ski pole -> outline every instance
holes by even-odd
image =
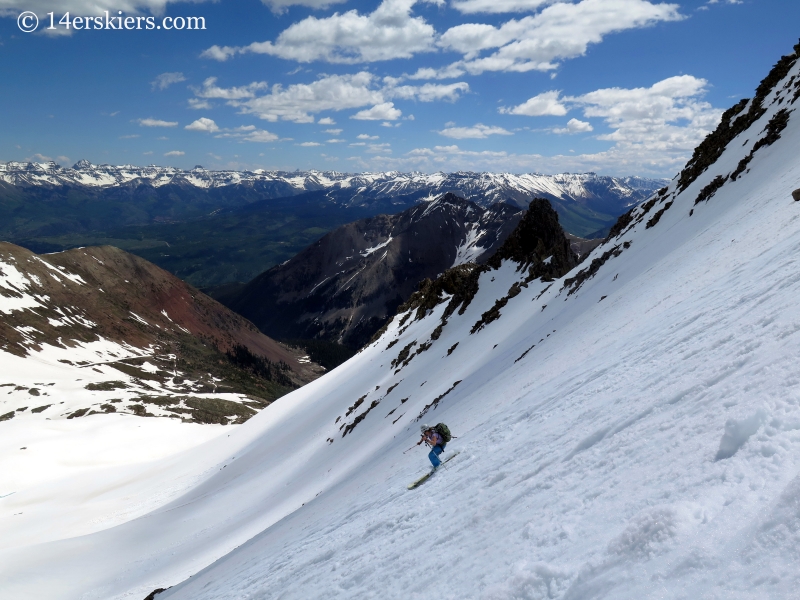
[[[414,445],[403,452],[403,454],[405,454],[409,451],[413,449],[415,449],[413,448],[419,444],[416,444]]]

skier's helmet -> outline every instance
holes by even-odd
[[[426,424],[422,424],[421,426],[420,424],[420,431],[423,433],[430,429],[430,426]]]

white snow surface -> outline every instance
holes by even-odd
[[[723,186],[709,201],[694,206],[695,197],[717,175],[732,172],[744,154],[743,139],[755,140],[780,105],[771,105],[766,115],[730,144],[720,160],[686,189],[652,229],[645,228],[649,215],[618,238],[595,249],[577,271],[618,243],[623,253],[610,259],[571,296],[561,283],[532,282],[502,308],[501,317],[470,336],[471,326],[523,275],[512,262],[482,275],[478,293],[462,316],[455,312],[429,349],[398,370],[389,364],[406,345],[428,341],[446,306],[440,303],[426,318],[403,324],[397,316],[384,335],[345,364],[275,403],[242,425],[193,448],[150,462],[124,464],[0,497],[0,587],[8,598],[142,599],[155,588],[174,586],[157,599],[431,598],[532,599],[790,599],[800,590],[800,407],[800,205],[790,195],[800,184],[800,119],[793,118],[777,143],[757,151],[749,172]],[[426,470],[425,449],[416,446],[419,423],[446,422],[457,437],[446,450],[462,452],[424,486],[409,492],[405,485]],[[446,390],[437,407],[416,418]],[[351,433],[341,432],[367,412]]]

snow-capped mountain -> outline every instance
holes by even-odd
[[[227,435],[159,460],[86,471],[79,480],[42,477],[35,485],[19,475],[56,452],[41,434],[27,433],[39,446],[11,452],[14,444],[23,445],[14,420],[0,424],[4,478],[14,477],[13,495],[0,491],[0,580],[12,598],[142,598],[158,589],[155,599],[298,598],[528,598],[636,600],[662,598],[797,598],[800,477],[800,394],[797,374],[800,326],[800,202],[799,45],[776,65],[751,99],[730,109],[673,183],[622,218],[605,243],[560,278],[548,270],[562,259],[529,222],[531,234],[512,235],[496,256],[456,285],[445,287],[448,273],[413,297],[377,340],[342,366],[281,399]],[[444,455],[461,452],[421,488],[408,492],[406,485],[426,470],[425,450],[417,446],[420,423],[446,422],[455,436]],[[105,415],[94,415],[98,434]]]
[[[40,256],[8,243],[0,243],[0,378],[5,391],[0,398],[0,421],[34,421],[72,419],[102,414],[168,417],[188,422],[217,423],[243,422],[278,396],[313,379],[319,373],[298,354],[261,334],[252,324],[154,265],[113,247],[78,249],[59,254]],[[260,356],[261,371],[249,367]]]
[[[519,222],[524,211],[507,204],[496,204],[487,209],[449,193],[396,215],[382,215],[357,221],[336,229],[288,261],[263,273],[233,294],[220,296],[219,300],[254,323],[267,334],[278,339],[323,338],[358,348],[367,342],[424,279],[435,278],[449,268],[469,262],[482,263],[497,249]]]
[[[62,167],[53,162],[41,163],[10,162],[0,165],[0,181],[26,190],[64,186],[77,186],[94,192],[143,194],[142,187],[156,189],[168,186],[211,193],[220,206],[238,206],[255,200],[247,194],[256,193],[260,199],[286,197],[323,190],[327,200],[346,207],[368,206],[391,198],[402,209],[421,201],[428,201],[450,192],[486,207],[498,202],[512,203],[524,209],[533,198],[543,197],[552,201],[563,218],[569,214],[577,229],[572,232],[583,236],[593,227],[615,218],[665,184],[666,180],[603,176],[592,173],[555,175],[463,172],[434,174],[389,172],[351,174],[329,171],[288,172],[259,170],[249,171],[210,171],[198,166],[189,171],[168,167],[149,167],[98,165],[82,160],[71,167]],[[238,192],[244,199],[239,201],[229,196]]]

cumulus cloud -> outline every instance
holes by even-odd
[[[373,107],[362,111],[352,118],[374,120],[397,120],[403,113],[390,102],[395,98],[426,102],[441,101],[455,102],[462,94],[469,92],[469,85],[464,82],[445,84],[427,83],[419,86],[409,85],[398,86],[399,78],[380,78],[364,70],[354,74],[322,76],[312,83],[297,83],[285,87],[279,84],[274,84],[266,95],[257,95],[258,91],[267,88],[264,82],[254,82],[246,86],[227,88],[217,87],[215,78],[206,79],[201,89],[194,89],[195,93],[203,101],[207,98],[218,98],[226,100],[229,105],[239,108],[241,112],[255,115],[262,119],[273,122],[283,120],[299,123],[314,123],[314,114],[325,111],[337,111]],[[332,125],[336,122],[328,116],[319,120],[320,125]]]
[[[368,144],[366,151],[372,154],[388,154],[392,152],[389,143],[383,143],[381,144]]]
[[[263,143],[267,142],[271,142],[279,140],[279,136],[269,131],[257,129],[241,137],[243,141],[252,142],[259,142]]]
[[[241,141],[254,142],[271,142],[279,140],[279,136],[266,130],[257,129],[254,125],[247,125],[234,128],[226,129],[219,129],[216,138],[233,138]]]
[[[195,90],[195,95],[201,98],[210,99],[237,100],[241,100],[255,97],[257,92],[267,88],[267,82],[253,82],[245,86],[227,88],[223,88],[216,85],[217,77],[209,77],[203,83],[202,88]]]
[[[465,82],[459,82],[451,84],[437,84],[427,83],[421,86],[405,86],[391,87],[387,88],[387,95],[394,97],[408,99],[416,99],[423,102],[430,102],[443,100],[453,102],[457,100],[462,94],[469,92],[469,85]]]
[[[202,53],[202,57],[224,61],[239,53],[260,53],[300,62],[322,61],[349,64],[411,57],[415,54],[434,50],[435,31],[433,27],[420,17],[412,17],[411,10],[417,0],[384,0],[373,13],[363,15],[354,10],[324,18],[309,17],[291,25],[279,35],[275,41],[256,42],[244,47],[213,46]]]
[[[175,151],[170,151],[165,153],[164,155],[165,157],[174,156],[181,156],[186,155],[184,151],[173,150]]]
[[[328,133],[335,136],[336,135],[338,135],[344,130],[340,128],[334,128],[332,129],[327,129],[323,132]]]
[[[209,132],[211,133],[219,131],[219,127],[217,125],[213,120],[208,118],[203,117],[196,120],[190,124],[185,127],[186,130],[204,132]]]
[[[357,139],[366,140],[375,140],[380,138],[376,135],[372,136],[371,136],[367,134],[359,134],[358,136],[357,134]]]
[[[166,90],[170,85],[181,82],[186,81],[186,77],[180,72],[167,72],[159,75],[151,83],[152,88],[155,90]]]
[[[540,94],[531,98],[524,103],[513,107],[500,107],[499,112],[503,114],[509,114],[531,116],[543,116],[547,115],[556,116],[563,116],[567,114],[567,108],[560,100],[560,92],[556,91],[548,91]]]
[[[150,127],[174,127],[178,125],[178,122],[168,121],[161,120],[152,118],[145,118],[143,119],[139,119],[135,121],[141,126]]]
[[[542,6],[559,0],[455,0],[450,3],[454,8],[463,13],[495,13],[518,12],[526,12],[533,11]]]
[[[610,142],[608,150],[592,153],[545,156],[539,154],[520,154],[503,151],[473,151],[450,145],[416,148],[400,156],[368,155],[354,159],[356,166],[368,170],[473,170],[531,172],[586,172],[635,173],[639,175],[671,176],[688,160],[694,148],[717,125],[722,111],[702,100],[708,85],[705,80],[689,76],[677,76],[660,81],[648,87],[634,88],[607,88],[576,96],[559,96],[559,101],[567,111],[580,111],[587,120],[572,118],[564,128],[549,131],[563,134],[590,132],[589,118],[602,119],[608,131],[596,136],[598,140]],[[447,129],[455,129],[454,124],[447,124]]]
[[[548,71],[556,69],[560,61],[584,55],[589,45],[599,43],[607,35],[629,29],[646,27],[660,22],[684,19],[677,4],[654,4],[646,0],[583,0],[575,4],[561,2],[548,6],[536,15],[511,20],[498,26],[478,23],[461,24],[445,31],[436,42],[439,47],[463,54],[464,59],[447,67],[426,73],[433,78],[453,77],[465,73],[478,74],[488,71],[526,72],[531,70]],[[493,51],[489,54],[482,56],[485,51]]]
[[[554,128],[552,131],[557,134],[570,134],[585,133],[593,131],[592,125],[588,122],[581,121],[577,119],[573,118],[567,124],[566,128]]]
[[[350,117],[351,119],[362,120],[375,120],[390,121],[399,119],[402,115],[402,113],[399,109],[395,108],[393,102],[386,102],[373,106],[372,108],[360,111]]]
[[[385,101],[381,91],[373,87],[374,76],[366,71],[351,75],[335,75],[323,77],[309,84],[293,84],[285,88],[278,84],[274,85],[269,94],[248,100],[240,104],[242,110],[269,121],[285,120],[300,123],[310,123],[314,121],[312,114],[327,110],[343,110],[378,104]]]
[[[610,157],[624,164],[638,165],[642,171],[655,168],[679,168],[688,158],[693,150],[718,123],[722,111],[702,100],[709,84],[706,80],[687,75],[666,78],[648,87],[628,89],[622,88],[605,88],[577,96],[562,96],[557,92],[549,92],[535,97],[518,107],[499,109],[503,113],[536,116],[554,114],[555,111],[535,110],[530,106],[541,107],[544,103],[531,101],[545,97],[553,99],[559,111],[580,110],[585,118],[602,118],[610,131],[597,136],[599,140],[613,142],[614,146],[607,152],[591,156],[595,159]],[[592,131],[591,123],[572,118],[565,127],[550,130],[560,134],[582,133]]]
[[[636,88],[632,89],[612,88],[598,90],[569,100],[582,107],[584,117],[602,117],[611,129],[611,133],[600,135],[597,139],[615,142],[619,148],[651,155],[674,156],[674,162],[682,162],[692,150],[718,123],[722,111],[699,99],[706,93],[707,81],[687,75],[665,79],[648,88]]]
[[[317,142],[304,142],[296,145],[304,147],[314,147],[321,146],[321,144]]]
[[[262,0],[262,3],[270,7],[275,13],[282,13],[290,6],[303,6],[315,9],[320,9],[327,8],[328,6],[346,1],[347,0]]]
[[[190,98],[188,101],[189,108],[199,110],[207,110],[213,108],[212,103],[205,99],[194,98]]]
[[[471,127],[449,127],[437,132],[441,135],[455,139],[484,139],[491,135],[513,135],[512,133],[500,127],[494,126],[487,126],[479,123]]]

